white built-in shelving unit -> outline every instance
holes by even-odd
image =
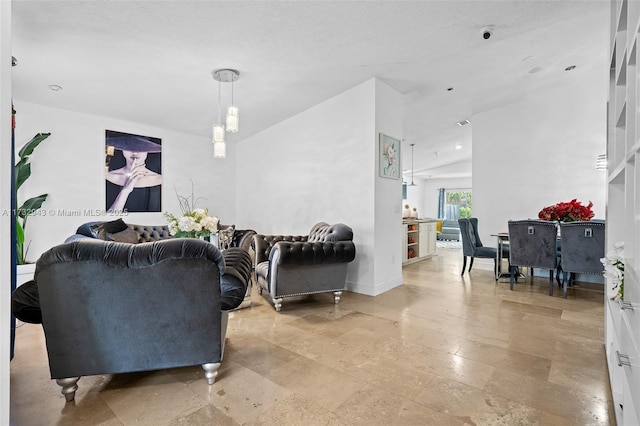
[[[609,92],[607,153],[608,165],[607,208],[607,251],[611,251],[615,243],[624,241],[625,284],[624,303],[610,299],[615,293],[608,282],[605,294],[605,342],[610,381],[618,425],[640,425],[640,207],[640,69],[638,65],[640,61],[640,2],[636,0],[611,0],[611,63]]]
[[[436,250],[436,235],[437,233],[435,221],[421,221],[413,220],[403,223],[403,257],[402,261],[404,265],[427,259],[433,256]]]

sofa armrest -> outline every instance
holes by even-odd
[[[231,247],[224,251],[223,255],[226,267],[225,272],[220,278],[221,294],[221,304],[223,310],[231,310],[237,308],[243,301],[249,284],[251,279],[251,270],[252,264],[250,254],[245,250],[238,247]]]
[[[323,242],[300,242],[278,241],[274,245],[270,252],[269,259],[272,264],[284,265],[288,264],[295,265],[311,265],[341,263],[347,263],[355,260],[355,244],[351,241]]]
[[[232,243],[232,247],[238,247],[248,252],[251,249],[253,236],[256,235],[256,231],[249,229],[244,229],[240,230],[236,229],[234,232]]]

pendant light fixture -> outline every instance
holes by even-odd
[[[225,132],[234,133],[238,132],[239,116],[239,110],[234,104],[234,83],[239,77],[239,71],[231,69],[219,69],[212,72],[214,80],[218,81],[218,124],[213,126],[214,158],[226,158],[226,152]],[[221,123],[221,83],[231,83],[231,106],[228,107],[225,121],[226,127]]]
[[[417,186],[414,182],[414,161],[413,163],[414,157],[414,147],[415,143],[411,143],[413,144],[410,144],[411,148],[411,183],[407,186]]]

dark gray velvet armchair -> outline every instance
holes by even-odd
[[[522,266],[534,268],[549,269],[549,295],[553,295],[553,276],[558,264],[557,239],[557,226],[555,222],[539,220],[519,220],[517,221],[508,221],[508,226],[510,246],[510,288],[512,291],[519,272],[518,267]]]
[[[169,239],[137,244],[132,244],[92,239],[82,239],[54,247],[42,255],[37,262],[35,276],[39,297],[51,376],[60,385],[67,401],[74,400],[79,376],[145,371],[201,364],[209,384],[214,383],[223,355],[228,313],[222,309],[221,275],[226,271],[223,256],[213,245],[199,239]],[[243,299],[236,297],[237,304]]]
[[[299,236],[269,235],[256,234],[253,238],[255,254],[255,278],[260,293],[267,292],[272,300],[275,308],[279,313],[284,298],[323,292],[333,292],[335,304],[339,303],[340,297],[345,287],[348,263],[354,260],[356,252],[351,228],[341,223],[332,225],[322,222],[313,226],[308,235]]]
[[[605,256],[605,223],[602,221],[577,221],[579,222],[560,223],[561,247],[561,267],[563,274],[563,294],[566,299],[569,279],[567,275],[575,273],[602,275],[604,271],[604,266],[599,260]]]

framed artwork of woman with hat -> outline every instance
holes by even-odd
[[[161,212],[161,186],[162,182],[161,165],[161,140],[156,138],[106,130],[106,158],[105,162],[106,170],[106,208],[108,212]]]

